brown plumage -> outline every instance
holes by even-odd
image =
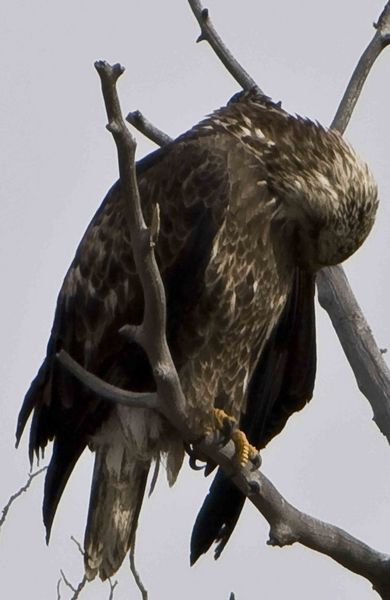
[[[155,201],[161,206],[161,228],[157,252],[167,294],[168,340],[186,397],[189,424],[201,434],[214,405],[237,417],[252,442],[260,448],[282,429],[289,415],[302,407],[311,396],[315,370],[315,353],[313,303],[315,269],[344,260],[361,244],[372,226],[377,204],[375,185],[368,170],[338,134],[304,119],[292,117],[265,97],[246,91],[180,138],[137,163],[140,193],[147,221]],[[47,356],[24,401],[18,424],[18,440],[31,412],[30,459],[54,439],[53,453],[46,479],[43,513],[48,536],[60,496],[74,465],[87,445],[96,452],[95,466],[85,541],[87,577],[108,577],[118,569],[133,539],[151,462],[165,453],[169,481],[173,484],[183,460],[183,442],[165,420],[151,411],[109,406],[68,375],[55,363],[55,355],[62,347],[89,370],[115,385],[137,391],[154,390],[153,378],[144,350],[117,335],[121,325],[141,322],[144,300],[134,265],[124,213],[125,205],[118,182],[109,192],[84,235],[60,292]],[[226,544],[244,500],[220,474],[198,517],[192,540],[192,561],[208,548],[215,538]],[[228,493],[221,505],[219,500],[222,487]]]

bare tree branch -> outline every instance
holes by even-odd
[[[79,584],[75,587],[71,584],[67,578],[62,570],[60,570],[61,575],[64,582],[67,587],[72,590],[73,594],[70,600],[77,600],[79,597],[81,592],[84,588],[88,582],[87,578],[85,574]],[[59,589],[59,585],[57,583],[57,590]]]
[[[374,27],[377,29],[373,38],[362,55],[355,69],[341,101],[331,125],[332,128],[337,129],[340,133],[344,133],[368,75],[374,63],[384,48],[390,44],[390,2],[387,3]]]
[[[77,587],[73,586],[66,576],[63,570],[60,570],[61,577],[57,583],[57,600],[60,600],[61,596],[60,591],[60,585],[63,580],[65,584],[73,593],[73,594],[70,600],[77,600],[81,592],[84,588],[88,582],[88,580],[85,574],[77,586]],[[84,556],[84,551],[80,542],[73,536],[69,538],[74,542],[78,549],[81,555]]]
[[[269,544],[275,546],[283,546],[298,542],[310,548],[328,556],[349,570],[367,579],[372,583],[373,587],[381,596],[385,600],[390,600],[390,555],[378,552],[336,526],[326,523],[299,511],[284,499],[268,479],[261,473],[259,478],[260,492],[250,497],[253,502],[270,524],[270,535]]]
[[[70,539],[74,542],[78,549],[81,555],[84,557],[85,552],[80,542],[73,536],[72,535]]]
[[[130,569],[133,576],[135,582],[141,594],[142,600],[148,600],[148,592],[145,587],[140,576],[136,567],[135,560],[135,536],[129,553]]]
[[[57,356],[58,361],[71,373],[77,378],[81,380],[90,389],[108,400],[113,398],[116,403],[122,403],[127,406],[139,407],[156,408],[157,406],[156,394],[150,393],[142,393],[136,394],[130,391],[122,390],[121,401],[118,397],[118,388],[108,383],[98,379],[95,375],[86,371],[62,349]]]
[[[36,477],[42,473],[47,470],[47,466],[46,466],[33,473],[29,474],[27,482],[15,493],[11,495],[7,503],[2,510],[2,513],[0,519],[0,530],[3,525],[7,517],[7,515],[11,507],[15,500],[28,490],[32,482]]]
[[[131,112],[126,116],[126,120],[134,127],[143,134],[149,139],[158,145],[163,146],[172,141],[172,138],[154,125],[138,110]]]
[[[204,40],[208,42],[225,67],[233,77],[241,86],[244,89],[255,89],[261,92],[261,90],[253,79],[238,62],[226,46],[215,29],[210,19],[208,9],[203,7],[199,0],[188,0],[192,11],[196,18],[201,28],[201,35],[198,37],[197,42]]]
[[[157,265],[154,252],[155,233],[146,226],[142,212],[134,162],[136,143],[126,125],[121,113],[115,82],[125,69],[119,65],[110,66],[107,62],[99,61],[94,64],[101,79],[103,93],[108,119],[107,129],[112,133],[117,147],[120,178],[124,201],[128,202],[126,213],[136,268],[144,291],[144,313],[142,325],[135,327],[128,327],[127,331],[145,350],[153,367],[153,374],[156,384],[158,398],[161,403],[161,410],[168,415],[172,423],[181,431],[185,431],[185,437],[191,441],[193,435],[186,422],[185,401],[165,336],[166,324],[166,303],[164,286]]]
[[[390,443],[390,370],[384,360],[383,355],[377,345],[367,322],[348,283],[345,273],[341,266],[321,270],[317,275],[318,296],[321,306],[328,312],[347,358],[353,370],[359,389],[369,401],[374,413],[374,421]]]
[[[118,585],[118,581],[116,579],[113,583],[111,580],[111,578],[108,578],[108,582],[110,587],[110,591],[108,600],[113,600],[114,596],[114,591],[117,585]]]

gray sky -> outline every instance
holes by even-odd
[[[224,104],[238,88],[206,44],[194,44],[200,30],[185,1],[88,0],[60,2],[14,0],[0,18],[0,54],[2,81],[0,120],[1,144],[1,210],[0,229],[2,285],[0,337],[1,424],[0,451],[2,470],[0,505],[24,482],[28,470],[26,434],[19,451],[14,451],[14,429],[21,400],[44,355],[58,290],[82,234],[110,184],[117,178],[116,152],[108,133],[99,82],[92,63],[97,59],[123,63],[128,69],[118,85],[124,112],[138,108],[171,136],[183,132],[208,112]],[[304,411],[291,419],[285,431],[263,453],[263,471],[289,500],[302,509],[342,527],[380,550],[390,552],[390,452],[387,444],[371,420],[371,409],[358,390],[326,314],[318,310],[319,369],[314,400]],[[216,564],[209,554],[190,570],[188,545],[193,521],[211,480],[185,468],[172,491],[161,476],[156,492],[144,503],[138,535],[138,565],[152,600],[171,598],[227,598],[232,590],[238,599],[299,597],[326,600],[330,598],[362,600],[376,597],[368,583],[323,557],[298,546],[281,550],[267,547],[268,526],[248,503],[227,549]],[[243,1],[209,0],[207,5],[216,26],[234,54],[270,96],[283,102],[286,109],[329,124],[356,61],[373,33],[372,24],[382,9],[385,0],[315,0]],[[88,502],[92,460],[86,453],[67,487],[56,518],[50,547],[46,549],[40,511],[43,479],[35,482],[31,491],[14,506],[0,537],[0,578],[3,597],[55,599],[60,567],[74,583],[81,578],[82,562],[70,534],[82,540]],[[387,50],[372,71],[346,136],[371,166],[379,184],[382,203],[374,231],[364,247],[345,265],[351,282],[381,348],[390,345],[390,323],[388,309],[390,199],[389,148],[390,54]],[[139,597],[125,565],[118,577],[117,600]],[[81,598],[109,598],[108,586],[96,582],[85,591]],[[139,135],[139,157],[154,146]]]

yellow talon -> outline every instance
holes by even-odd
[[[245,467],[250,460],[254,460],[258,455],[258,450],[253,446],[249,443],[245,433],[240,430],[237,430],[232,433],[232,439],[235,445],[237,461],[239,462],[240,466]]]
[[[234,442],[236,453],[236,460],[240,466],[245,467],[249,461],[258,461],[259,457],[258,451],[254,446],[250,444],[244,432],[237,428],[237,420],[233,417],[229,415],[222,409],[214,408],[212,411],[213,424],[207,425],[204,429],[204,435],[208,435],[217,432],[225,432],[225,444],[230,438]]]

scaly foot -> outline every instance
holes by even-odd
[[[254,446],[250,444],[244,432],[238,429],[232,432],[231,438],[234,443],[236,452],[236,459],[240,466],[245,467],[250,460],[256,469],[260,466],[260,456],[258,450]]]

